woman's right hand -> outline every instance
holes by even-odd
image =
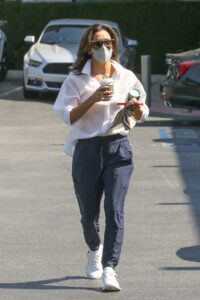
[[[109,101],[112,96],[112,92],[109,87],[110,86],[103,86],[99,88],[89,97],[89,98],[80,104],[76,107],[71,110],[70,115],[70,123],[72,124],[79,120],[96,102],[103,101]]]
[[[104,101],[109,101],[111,99],[112,95],[112,91],[109,86],[100,86],[95,92],[93,95],[95,102]]]

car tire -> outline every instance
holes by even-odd
[[[24,98],[31,99],[37,98],[38,96],[38,92],[34,91],[27,90],[25,87],[25,85],[23,85],[23,94]]]
[[[6,77],[8,69],[7,68],[7,57],[4,53],[1,63],[0,76],[0,81],[3,81]]]

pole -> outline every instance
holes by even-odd
[[[149,55],[142,55],[141,58],[141,70],[142,80],[141,80],[143,85],[146,92],[146,103],[149,108],[151,107],[151,56]]]

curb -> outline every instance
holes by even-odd
[[[173,117],[181,116],[191,118],[196,118],[200,119],[200,110],[192,110],[192,111],[182,108],[172,108],[165,106],[163,102],[161,100],[159,101],[155,100],[151,102],[150,114],[156,114],[168,116]]]

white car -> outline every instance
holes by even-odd
[[[24,97],[29,98],[33,98],[37,96],[39,92],[58,92],[63,82],[66,78],[70,71],[70,68],[75,61],[80,39],[83,32],[90,25],[97,23],[107,23],[119,32],[119,58],[121,64],[128,68],[133,68],[135,61],[135,53],[137,44],[137,40],[131,40],[124,38],[117,23],[104,20],[80,19],[59,19],[50,21],[45,27],[40,36],[37,42],[35,42],[35,36],[25,36],[25,41],[33,44],[25,55],[24,60],[23,73],[24,71]]]
[[[2,20],[0,20],[0,81],[5,79],[7,72],[7,38],[5,33],[2,29],[7,23],[6,21]]]

